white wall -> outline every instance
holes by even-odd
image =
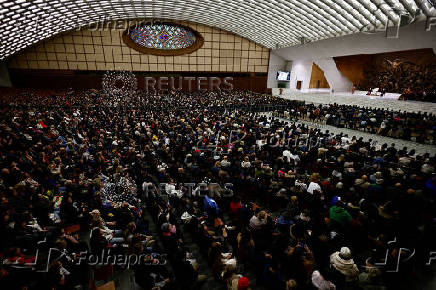
[[[312,69],[312,64],[313,64],[312,60],[304,59],[295,59],[297,60],[293,60],[291,73],[289,87],[292,90],[296,90],[297,81],[302,81],[302,84],[301,91],[307,91],[309,88],[310,80]]]
[[[10,79],[8,70],[5,62],[0,62],[0,87],[12,87],[12,85]]]
[[[339,56],[362,54],[371,54],[387,52],[408,50],[426,48],[431,48],[436,49],[436,27],[432,27],[431,31],[426,31],[426,22],[419,22],[400,28],[398,38],[393,39],[385,37],[385,33],[381,32],[374,34],[369,34],[361,33],[323,40],[293,47],[283,48],[272,51],[276,54],[287,60],[304,59],[325,58]]]
[[[276,78],[277,72],[277,71],[281,70],[285,72],[286,68],[287,61],[281,57],[271,52],[270,55],[268,71],[267,86],[267,88],[277,88],[278,86]]]
[[[352,85],[339,71],[336,66],[336,64],[332,58],[321,59],[317,59],[313,61],[308,59],[297,59],[293,61],[286,61],[282,58],[272,53],[271,52],[267,86],[269,88],[278,88],[278,83],[276,79],[277,70],[291,71],[290,82],[286,83],[286,88],[293,90],[296,90],[297,81],[302,81],[301,92],[312,92],[313,90],[309,89],[311,75],[313,62],[314,62],[323,70],[330,87],[336,91],[350,91]]]
[[[330,88],[336,92],[344,92],[351,91],[352,87],[352,83],[339,71],[333,58],[327,58],[323,59],[318,59],[314,61],[323,71],[327,81],[329,84]]]

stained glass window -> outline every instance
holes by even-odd
[[[171,50],[187,48],[193,45],[196,41],[196,37],[192,30],[172,24],[144,24],[139,26],[131,28],[129,32],[130,38],[137,44],[144,47],[149,48],[167,50]]]

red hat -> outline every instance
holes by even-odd
[[[250,281],[245,277],[241,277],[238,281],[238,290],[247,289],[249,287],[250,283]]]

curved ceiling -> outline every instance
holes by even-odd
[[[421,20],[425,16],[436,15],[436,11],[429,0],[238,0],[49,0],[0,0],[0,59],[3,59],[37,42],[62,32],[93,23],[104,21],[124,19],[171,19],[192,21],[230,31],[270,48],[292,46],[301,43],[302,38],[306,41],[313,41],[355,33],[376,27],[382,27],[387,19],[396,24],[401,14],[417,15]]]

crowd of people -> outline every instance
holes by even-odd
[[[225,108],[231,110],[242,108],[251,112],[272,111],[287,112],[287,115],[295,119],[304,119],[337,127],[364,131],[374,134],[426,144],[436,144],[436,115],[425,112],[415,112],[399,111],[376,108],[334,104],[315,104],[291,101],[279,98],[270,99],[267,95],[256,94],[256,98],[246,98],[239,96],[221,96],[210,101],[213,96],[207,94],[190,96],[171,101],[174,107],[189,109],[189,104],[194,103],[200,106]],[[82,92],[78,94],[71,91],[64,91],[24,90],[13,89],[6,91],[8,97],[0,100],[0,105],[3,101],[9,104],[22,104],[36,106],[56,106],[63,105],[72,106],[86,104],[90,95],[95,96],[98,91],[92,90],[86,93]],[[110,100],[98,99],[94,105],[116,105],[122,102],[117,97]],[[163,100],[169,101],[169,96],[164,96]],[[158,104],[153,102],[150,106],[155,106]]]
[[[317,105],[311,104],[296,104],[288,112],[292,116],[302,119],[308,119],[312,121],[319,122],[334,126],[340,128],[346,128],[365,131],[374,134],[426,144],[436,144],[436,115],[423,112],[404,112],[375,108],[346,105],[332,104],[325,105],[321,104]]]
[[[371,88],[381,88],[379,89],[385,92],[396,93],[401,93],[401,99],[408,100],[412,100],[428,102],[436,102],[436,87],[434,81],[436,77],[436,65],[434,62],[421,65],[407,61],[396,60],[392,61],[387,60],[381,65],[377,65],[364,72],[365,82],[361,85],[359,85],[359,89],[364,90],[368,90]]]
[[[399,289],[425,267],[436,237],[436,157],[389,145],[373,146],[373,142],[342,134],[337,135],[292,122],[281,121],[258,113],[262,106],[276,107],[293,117],[323,120],[330,124],[385,134],[399,129],[426,132],[435,121],[434,115],[399,113],[337,105],[316,106],[243,91],[139,93],[131,96],[106,96],[97,91],[71,92],[24,91],[5,94],[1,97],[0,136],[0,213],[1,245],[0,285],[6,289],[73,289],[79,285],[85,289],[98,280],[102,273],[126,271],[126,264],[112,266],[81,262],[83,255],[113,253],[139,256],[142,262],[128,267],[134,272],[135,282],[144,289],[199,289],[217,284],[222,289]],[[403,132],[399,138],[413,135]],[[413,255],[399,248],[413,250]]]

